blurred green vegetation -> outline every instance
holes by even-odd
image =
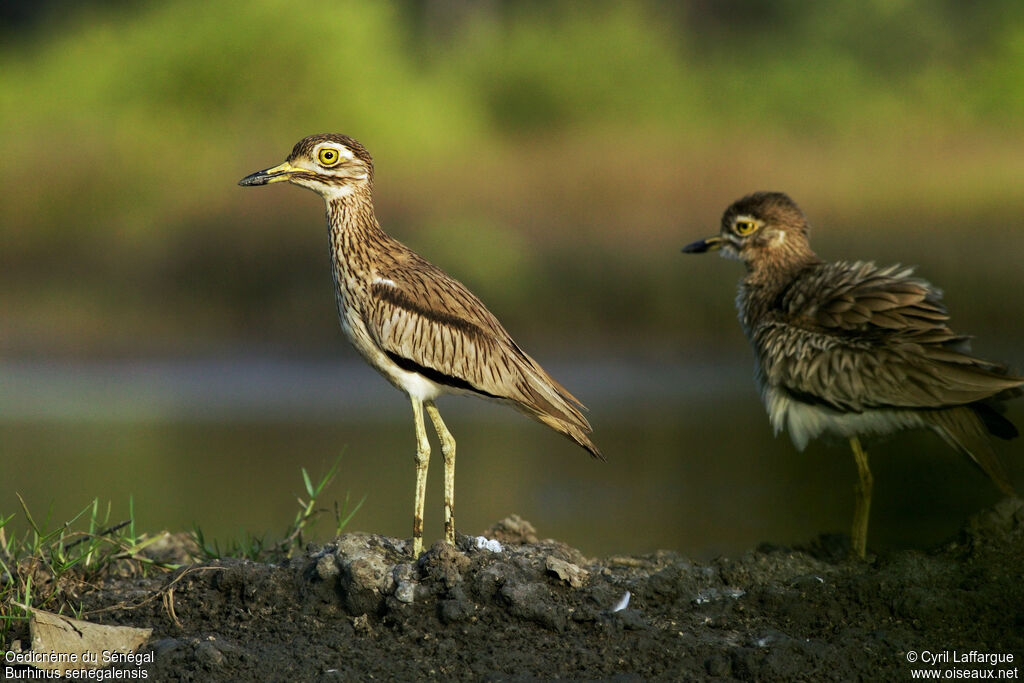
[[[0,29],[0,352],[7,354],[205,353],[242,344],[322,352],[338,345],[319,199],[294,189],[242,190],[234,182],[251,171],[279,163],[299,137],[326,130],[353,134],[376,155],[378,212],[385,228],[470,285],[518,336],[610,348],[739,342],[730,302],[739,267],[679,256],[679,246],[715,230],[720,211],[736,197],[759,188],[788,190],[821,229],[814,238],[823,256],[911,262],[948,289],[956,319],[1018,339],[1019,323],[1004,310],[1024,306],[1017,261],[1024,248],[1024,4],[1011,0],[969,4],[952,0],[724,2],[458,3],[430,0],[209,3],[196,0],[63,6],[26,27]]]

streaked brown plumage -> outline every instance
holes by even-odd
[[[326,201],[330,243],[339,314],[344,331],[358,352],[395,386],[405,392],[412,402],[417,439],[417,484],[413,534],[414,554],[422,550],[422,516],[429,448],[422,413],[425,406],[440,439],[445,462],[445,532],[448,543],[455,543],[453,512],[455,442],[437,412],[433,399],[444,393],[470,394],[506,403],[572,439],[596,457],[603,457],[588,435],[592,429],[581,412],[582,404],[522,351],[490,311],[466,287],[382,231],[375,216],[372,198],[373,165],[370,155],[361,144],[345,135],[327,134],[307,137],[296,144],[285,163],[243,178],[240,185],[257,185],[285,181],[317,191]]]
[[[1014,491],[990,444],[988,434],[1011,439],[1018,432],[1000,413],[1000,401],[1020,394],[1024,378],[1009,375],[1006,366],[971,356],[967,337],[951,331],[940,291],[902,266],[877,267],[874,263],[852,262],[823,263],[809,247],[807,219],[793,201],[782,193],[759,192],[738,200],[724,212],[719,235],[687,246],[684,252],[697,253],[714,250],[743,261],[747,270],[737,300],[741,324],[755,351],[755,377],[775,432],[787,428],[797,448],[803,449],[810,439],[829,432],[850,439],[860,475],[852,541],[854,552],[864,557],[872,482],[858,435],[884,434],[908,428],[929,427],[946,441],[972,459],[1009,496]]]

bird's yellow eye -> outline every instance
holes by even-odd
[[[340,160],[340,154],[336,149],[325,147],[318,152],[318,160],[323,167],[330,167],[336,165]]]
[[[754,221],[745,219],[738,219],[734,225],[734,230],[738,235],[743,236],[749,235],[755,231],[758,225]]]

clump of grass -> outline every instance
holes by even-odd
[[[323,493],[336,477],[340,460],[339,456],[323,475],[314,482],[305,468],[300,468],[306,496],[297,496],[298,510],[293,521],[285,531],[282,539],[274,543],[268,543],[264,534],[257,536],[248,532],[222,546],[216,539],[207,540],[203,531],[198,525],[194,526],[192,536],[202,555],[207,559],[216,559],[224,557],[239,557],[261,562],[276,562],[290,557],[305,546],[307,535],[312,529],[317,519],[329,510],[318,505]],[[349,510],[350,496],[347,491],[343,502],[333,501],[333,534],[339,536],[365,501],[365,495]]]
[[[110,575],[143,575],[151,569],[174,569],[177,565],[160,562],[146,556],[143,551],[162,537],[136,533],[133,498],[129,498],[129,519],[111,524],[111,505],[101,508],[98,497],[69,520],[51,527],[50,512],[41,523],[37,521],[22,497],[17,494],[28,529],[21,535],[9,532],[16,514],[0,515],[0,642],[4,642],[16,622],[25,619],[32,608],[81,616],[81,604],[78,595],[81,588]]]
[[[136,532],[133,498],[129,497],[129,519],[111,523],[111,505],[102,508],[97,498],[70,519],[55,526],[50,525],[50,511],[40,524],[19,493],[18,497],[28,529],[20,535],[10,531],[17,514],[0,515],[0,643],[7,643],[13,627],[28,618],[30,610],[39,609],[82,617],[81,590],[109,576],[145,576],[149,570],[176,570],[180,565],[155,559],[143,552],[166,534],[151,536]],[[298,511],[280,541],[267,543],[264,537],[247,534],[222,548],[216,540],[208,542],[198,525],[191,533],[202,558],[215,559],[227,556],[269,562],[286,559],[302,548],[317,519],[329,509],[319,506],[320,499],[337,474],[340,456],[315,483],[305,468],[300,469],[306,495],[297,497]],[[364,502],[365,496],[350,509],[347,492],[344,501],[333,505],[334,534],[340,534]]]

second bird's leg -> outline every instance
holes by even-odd
[[[413,557],[419,557],[423,549],[423,525],[427,475],[430,452],[430,447],[423,417],[423,402],[415,397],[411,398],[417,442],[417,448],[415,460],[416,470],[416,487],[414,507],[413,536]]]
[[[446,427],[433,401],[428,401],[425,405],[441,444],[445,470],[444,477],[444,517],[445,539],[450,544],[455,545],[454,506],[454,481],[456,446],[455,440]]]
[[[873,485],[873,478],[869,468],[867,455],[863,450],[857,437],[851,437],[850,443],[858,471],[858,483],[855,489],[855,506],[851,538],[851,550],[859,559],[864,559],[866,555],[866,545]]]

